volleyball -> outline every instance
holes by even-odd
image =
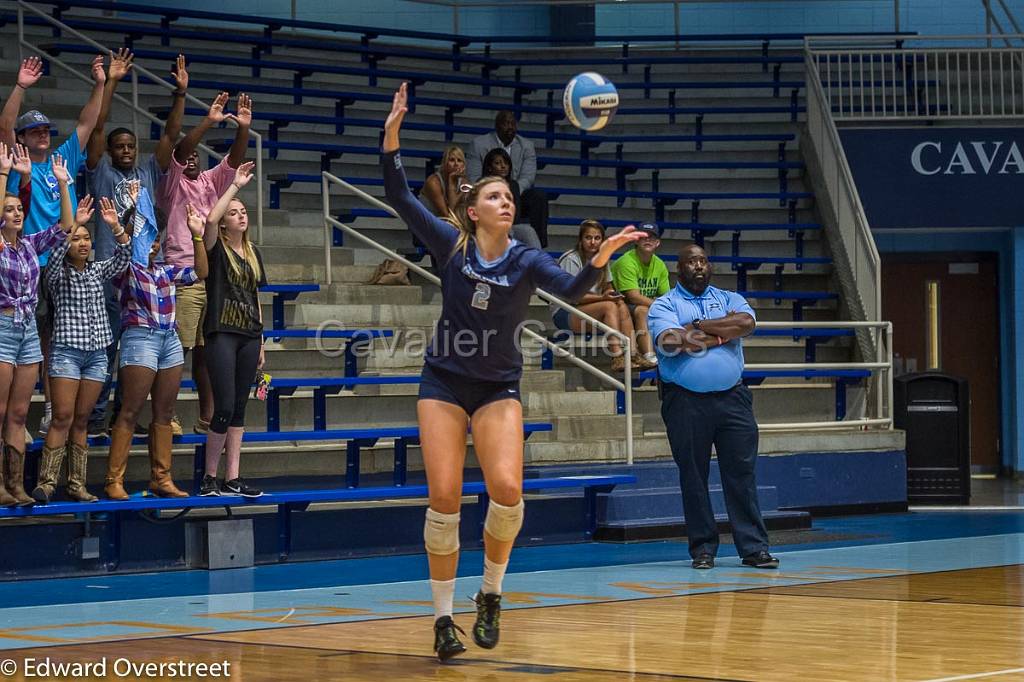
[[[566,85],[563,96],[563,106],[567,117],[574,126],[587,131],[596,131],[605,127],[611,120],[618,107],[619,99],[615,86],[608,80],[596,72],[584,72],[573,77]]]

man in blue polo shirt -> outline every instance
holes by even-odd
[[[716,448],[723,489],[735,545],[744,565],[760,568],[777,568],[780,562],[770,555],[768,535],[758,506],[755,470],[758,447],[758,427],[753,413],[751,391],[740,382],[744,363],[741,339],[755,330],[755,312],[741,295],[710,286],[712,271],[705,251],[694,243],[682,247],[678,263],[678,285],[651,305],[648,320],[650,333],[655,342],[662,388],[662,413],[674,458],[679,468],[683,505],[693,569],[712,569],[720,540],[709,494],[708,483],[712,445]]]

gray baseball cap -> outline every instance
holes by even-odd
[[[20,133],[33,128],[44,126],[51,127],[50,119],[37,110],[32,110],[23,114],[17,119],[16,128],[16,132]]]

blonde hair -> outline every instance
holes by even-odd
[[[242,232],[242,242],[244,257],[244,261],[249,265],[254,277],[254,282],[259,282],[262,275],[259,261],[248,237],[248,229]],[[240,260],[232,248],[224,248],[228,261],[234,275],[240,280],[242,279],[242,270]],[[218,226],[220,233],[220,238],[223,239],[224,235],[225,225],[222,218]],[[231,201],[241,204],[244,208],[244,204],[239,198],[235,198]]]
[[[500,183],[511,189],[506,179],[496,176],[486,176],[474,183],[469,191],[462,194],[455,207],[449,211],[449,215],[444,219],[458,229],[460,233],[453,251],[461,251],[465,258],[467,248],[470,237],[475,236],[477,225],[468,215],[468,209],[474,206],[483,187],[492,183]]]
[[[465,165],[465,154],[460,146],[452,144],[447,147],[442,155],[440,167],[440,174],[446,181],[447,164],[452,155],[456,153],[462,156],[463,162]]]

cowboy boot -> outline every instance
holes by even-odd
[[[99,499],[95,496],[90,494],[86,486],[86,476],[88,457],[88,449],[76,443],[70,443],[66,446],[69,451],[69,469],[67,493],[70,498],[79,502],[94,502]]]
[[[0,506],[7,507],[11,507],[17,505],[18,501],[7,492],[5,481],[5,467],[2,461],[0,461]]]
[[[6,443],[4,447],[5,481],[7,490],[15,499],[18,506],[31,506],[36,502],[24,489],[24,469],[25,453]]]
[[[37,486],[31,491],[31,496],[38,504],[47,504],[54,495],[60,476],[60,472],[65,454],[65,447],[52,448],[44,445],[39,466]]]
[[[149,490],[159,497],[188,497],[188,494],[177,488],[173,482],[171,474],[172,452],[172,428],[170,424],[162,424],[150,423],[148,442],[151,467],[151,477],[149,485]]]
[[[105,495],[112,500],[128,500],[129,497],[123,486],[124,477],[127,466],[127,461],[133,436],[133,430],[115,426],[111,430],[111,442],[108,460],[108,469],[105,480]]]

